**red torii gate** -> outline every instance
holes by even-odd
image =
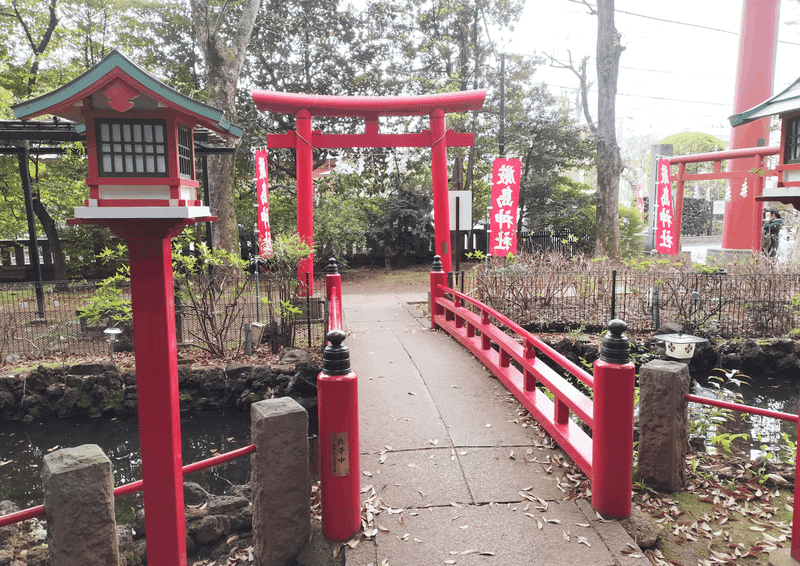
[[[445,272],[451,271],[450,236],[448,194],[447,147],[468,147],[474,145],[474,134],[445,130],[445,115],[450,112],[474,111],[482,108],[486,95],[486,90],[467,91],[416,96],[398,96],[380,97],[314,95],[254,90],[252,95],[257,108],[262,111],[294,114],[296,118],[296,130],[281,134],[267,134],[268,148],[296,148],[297,204],[297,226],[300,237],[313,247],[313,149],[380,147],[431,147],[432,184],[435,224],[435,253],[440,255]],[[312,130],[312,116],[361,117],[365,119],[365,132],[358,134],[326,134]],[[382,116],[419,116],[430,115],[430,129],[419,133],[397,134],[380,134],[378,118]],[[313,255],[299,267],[298,274],[302,282],[309,273],[309,294],[313,292]]]

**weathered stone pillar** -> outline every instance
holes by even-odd
[[[51,566],[70,566],[78,564],[119,565],[118,542],[114,510],[113,479],[111,462],[97,445],[88,444],[82,446],[54,451],[44,457],[43,481],[44,485],[44,504],[47,520],[47,540]]]
[[[254,551],[256,563],[262,566],[281,566],[292,562],[308,540],[310,533],[310,508],[308,428],[308,416],[306,410],[290,397],[262,401],[251,405],[251,440],[256,446],[256,451],[251,457],[252,468],[251,481],[252,492]]]
[[[649,486],[662,491],[673,492],[679,491],[686,482],[685,461],[688,443],[688,423],[686,394],[689,393],[690,377],[687,365],[680,363],[661,360],[654,360],[640,367],[639,382],[640,387],[639,414],[639,436],[637,478]]]

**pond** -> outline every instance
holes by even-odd
[[[723,424],[724,432],[732,434],[745,434],[746,438],[738,438],[732,441],[732,452],[737,455],[753,459],[765,454],[765,450],[779,456],[781,446],[787,446],[782,436],[786,435],[794,443],[797,439],[797,423],[756,415],[745,415],[736,412],[733,420],[728,420]],[[769,376],[759,376],[742,380],[741,386],[729,381],[722,387],[728,390],[741,393],[742,402],[746,405],[797,415],[800,392],[800,384],[795,380]],[[700,379],[692,379],[692,394],[704,397],[733,401],[731,395],[720,396],[716,380]],[[690,407],[690,419],[701,422],[716,414],[713,407],[697,405],[692,403]],[[715,450],[708,437],[705,444],[711,451]]]
[[[111,460],[115,486],[141,479],[141,463],[138,424],[136,417],[111,419],[64,419],[26,425],[14,422],[4,422],[0,434],[0,500],[10,500],[21,508],[43,504],[43,494],[41,478],[44,455],[56,449],[96,443]],[[182,457],[184,465],[250,445],[250,411],[236,410],[181,414]],[[244,484],[249,481],[250,457],[243,457],[221,465],[186,476],[185,480],[197,482],[212,493],[222,495],[230,485]],[[142,504],[141,492],[117,498],[117,518],[119,522],[132,522],[134,513]]]

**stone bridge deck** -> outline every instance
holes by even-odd
[[[569,501],[559,485],[569,491],[563,469],[552,461],[566,458],[562,450],[549,448],[535,426],[524,426],[521,406],[480,362],[442,331],[431,331],[429,321],[416,305],[428,299],[423,293],[398,295],[346,295],[343,299],[352,367],[359,377],[360,442],[362,499],[376,510],[371,528],[378,530],[373,540],[363,540],[354,548],[346,548],[346,566],[414,566],[443,564],[509,566],[600,565],[646,565],[650,563],[617,521],[600,521],[587,500]]]

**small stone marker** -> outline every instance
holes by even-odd
[[[667,492],[676,492],[682,488],[686,481],[685,464],[688,442],[688,428],[686,395],[689,391],[690,377],[687,365],[681,363],[661,360],[654,360],[640,367],[639,436],[637,477],[650,487]]]
[[[119,565],[117,532],[114,512],[113,477],[111,462],[97,445],[88,444],[72,448],[61,449],[45,455],[43,472],[44,494],[44,505],[47,518],[47,539],[51,566],[70,566],[78,564]]]
[[[308,413],[295,401],[289,397],[261,401],[251,405],[251,440],[256,446],[256,452],[251,456],[252,472],[251,478],[253,513],[254,556],[259,566],[280,566],[292,562],[308,540],[310,533],[310,502],[308,427]]]

